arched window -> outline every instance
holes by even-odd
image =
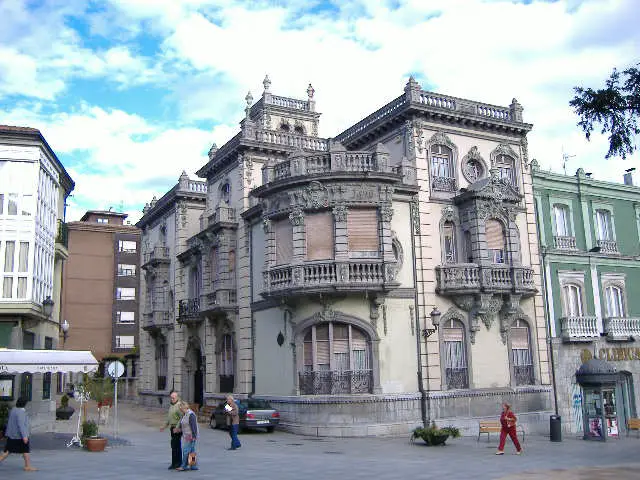
[[[233,344],[233,338],[231,334],[226,334],[222,336],[219,353],[219,374],[220,392],[233,392],[234,388],[234,372],[235,366]]]
[[[231,187],[230,183],[227,180],[220,188],[220,195],[221,201],[227,204],[229,204],[230,203]]]
[[[609,241],[614,240],[612,220],[610,211],[602,209],[596,210],[597,230],[597,239],[603,241]]]
[[[489,260],[495,264],[502,264],[506,262],[505,241],[505,237],[502,224],[498,221],[493,219],[486,220],[485,231]]]
[[[445,380],[447,389],[459,389],[468,388],[469,384],[468,369],[466,350],[466,341],[464,329],[464,325],[459,320],[449,319],[444,324],[441,330],[445,371]]]
[[[624,298],[624,291],[618,286],[613,285],[606,287],[605,292],[606,309],[606,313],[607,317],[625,317]]]
[[[530,342],[530,332],[528,324],[523,320],[519,319],[512,323],[510,335],[511,341],[511,357],[513,368],[514,381],[516,385],[530,385],[534,383],[534,376],[533,363]]]
[[[575,284],[566,284],[563,286],[564,306],[565,310],[564,314],[568,317],[583,317],[583,305],[582,290],[580,286]]]
[[[431,157],[431,168],[432,186],[433,190],[444,191],[456,191],[456,185],[453,164],[453,159],[452,150],[446,146],[438,144],[433,144],[430,149]]]
[[[457,254],[456,243],[455,226],[453,222],[448,221],[443,224],[442,238],[443,258],[444,263],[457,263]]]
[[[513,186],[517,185],[516,184],[515,179],[515,173],[514,169],[515,163],[513,158],[507,155],[501,154],[497,156],[495,162],[495,167],[498,171],[498,178],[502,179],[507,183]]]
[[[350,324],[335,322],[329,322],[311,326],[304,332],[303,341],[303,361],[302,370],[299,375],[300,394],[334,394],[357,393],[371,393],[373,385],[371,365],[371,344],[366,334],[358,328]]]

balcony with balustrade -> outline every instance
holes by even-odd
[[[237,290],[232,282],[216,281],[211,286],[210,291],[205,291],[201,296],[200,309],[200,313],[211,316],[224,315],[238,310],[237,299]]]
[[[553,236],[554,244],[554,248],[561,250],[577,250],[576,238],[572,236]]]
[[[618,249],[616,240],[596,240],[596,246],[600,249],[600,253],[613,254],[620,254]]]
[[[597,317],[593,316],[569,316],[560,318],[561,336],[564,342],[588,342],[592,341],[600,336]]]
[[[166,307],[156,307],[150,308],[148,306],[142,315],[142,329],[151,333],[162,331],[164,329],[173,329],[174,325],[173,319]]]
[[[449,264],[436,267],[437,293],[444,295],[452,295],[482,293],[512,293],[527,296],[534,295],[537,291],[534,282],[534,273],[532,268],[523,266],[491,265],[486,266],[472,263],[464,264]]]
[[[604,319],[604,332],[608,340],[613,341],[627,341],[632,337],[640,337],[640,317],[637,318],[633,317],[608,317]]]
[[[352,259],[348,260],[313,262],[297,265],[283,265],[270,268],[263,272],[265,288],[261,294],[265,297],[272,297],[276,298],[314,293],[324,293],[358,291],[387,291],[400,285],[395,281],[396,267],[395,263],[387,263],[379,259]]]
[[[150,267],[155,267],[159,265],[163,264],[168,266],[170,264],[169,249],[168,247],[161,246],[157,246],[150,249],[144,253],[143,258],[143,263],[141,268],[146,269]]]
[[[200,304],[201,304],[199,296],[198,298],[193,298],[180,300],[178,306],[178,322],[182,324],[199,324],[202,320],[201,309]]]

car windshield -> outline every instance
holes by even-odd
[[[257,399],[249,399],[245,401],[243,401],[245,408],[252,409],[272,409],[271,405],[266,401],[265,400]]]

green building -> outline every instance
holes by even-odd
[[[534,160],[531,165],[543,271],[543,282],[555,374],[557,404],[564,431],[582,435],[586,438],[604,440],[625,431],[627,418],[637,416],[640,388],[640,307],[640,188],[633,186],[632,169],[628,170],[621,184],[596,180],[581,168],[572,176],[542,171]],[[583,378],[604,378],[604,384],[589,381],[586,386]],[[592,361],[582,369],[576,382],[576,371],[591,358],[605,362]],[[592,372],[595,376],[582,376],[585,369],[598,370]]]

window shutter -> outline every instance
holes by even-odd
[[[378,252],[378,217],[376,209],[354,209],[348,211],[347,222],[348,236],[349,238],[348,243],[350,251],[361,251]]]
[[[293,227],[289,219],[284,219],[279,221],[275,222],[276,257],[276,265],[289,264],[293,257]]]
[[[305,216],[305,231],[307,254],[307,260],[325,260],[334,258],[334,234],[333,217],[330,212],[324,212],[311,214]]]
[[[528,327],[512,327],[510,335],[511,335],[511,343],[512,349],[516,349],[529,350],[529,340]]]
[[[488,250],[504,250],[504,235],[503,231],[502,226],[498,221],[490,219],[486,221],[485,230],[487,245]]]

